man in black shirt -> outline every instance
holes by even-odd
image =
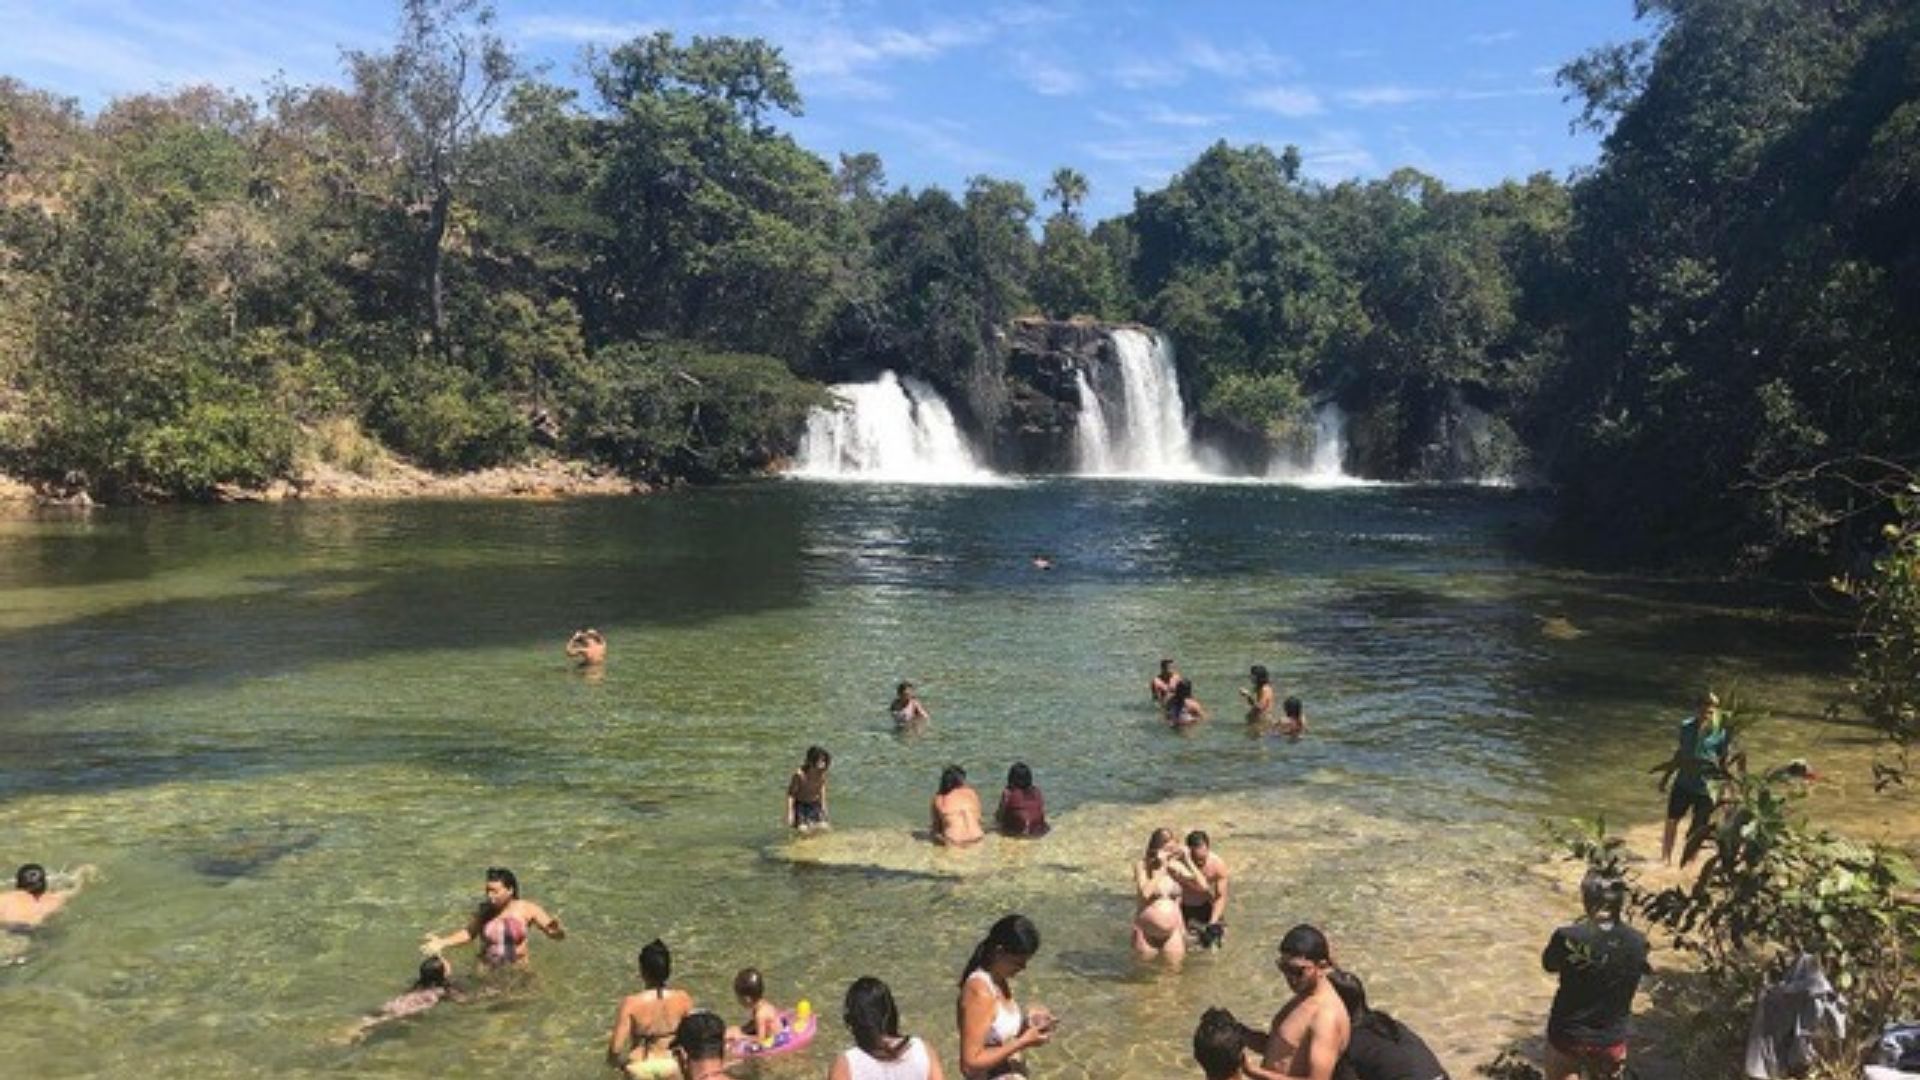
[[[1640,979],[1647,971],[1648,942],[1644,935],[1620,922],[1626,890],[1622,880],[1590,870],[1580,885],[1587,918],[1555,931],[1541,958],[1546,971],[1559,974],[1560,984],[1553,1002],[1547,1027],[1546,1073],[1548,1080],[1578,1080],[1583,1066],[1603,1077],[1619,1076],[1626,1059],[1629,1015]]]

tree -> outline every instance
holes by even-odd
[[[449,348],[445,277],[446,243],[455,198],[465,184],[471,153],[494,113],[523,76],[518,62],[494,30],[494,9],[482,0],[403,0],[401,38],[391,51],[378,54],[356,51],[345,54],[357,95],[373,109],[383,127],[382,134],[404,163],[404,198],[409,214],[425,216],[421,239],[422,279],[434,341],[443,351]]]
[[[1059,201],[1059,217],[1074,218],[1076,209],[1087,199],[1090,188],[1085,176],[1072,168],[1063,166],[1053,172],[1050,185],[1043,194],[1045,198]]]

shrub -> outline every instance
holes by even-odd
[[[457,369],[422,365],[389,387],[375,405],[372,419],[377,432],[392,446],[432,470],[463,470],[483,468],[518,459],[527,451],[527,426],[504,396],[485,387],[475,376]]]

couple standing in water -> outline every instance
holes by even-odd
[[[1142,960],[1163,958],[1175,966],[1185,957],[1188,932],[1192,932],[1201,948],[1217,947],[1224,936],[1229,874],[1225,861],[1211,849],[1210,837],[1199,829],[1188,833],[1184,847],[1178,843],[1172,830],[1162,827],[1151,833],[1144,857],[1133,867],[1137,910],[1131,929],[1134,954]]]

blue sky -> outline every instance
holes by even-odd
[[[960,186],[979,172],[1022,180],[1037,198],[1054,166],[1071,164],[1090,177],[1095,218],[1126,210],[1135,188],[1157,188],[1215,139],[1301,146],[1309,175],[1322,179],[1379,176],[1402,164],[1420,167],[1456,186],[1479,186],[1541,170],[1562,174],[1595,160],[1595,139],[1568,131],[1575,109],[1553,83],[1553,70],[1589,47],[1638,35],[1630,0],[1105,0],[1010,0],[973,3],[903,0],[497,0],[504,35],[557,81],[578,82],[578,51],[652,31],[765,37],[782,47],[797,75],[807,112],[787,125],[799,140],[831,160],[839,150],[879,152],[893,184]],[[254,93],[281,71],[293,82],[336,81],[340,48],[380,48],[393,38],[397,8],[386,0],[0,0],[0,74],[77,97],[91,110],[120,94],[206,82]]]

